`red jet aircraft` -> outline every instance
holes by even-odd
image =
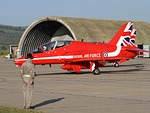
[[[62,69],[70,71],[79,72],[83,69],[90,69],[90,72],[92,72],[97,75],[100,74],[100,70],[97,68],[103,66],[108,62],[109,63],[114,63],[114,65],[118,67],[119,63],[124,62],[135,57],[140,53],[138,52],[147,52],[144,50],[140,49],[135,46],[135,39],[136,29],[132,29],[133,23],[131,22],[127,22],[129,23],[124,24],[112,39],[109,43],[95,42],[70,41],[66,40],[59,40],[45,43],[37,48],[32,52],[34,59],[32,60],[35,65],[41,65],[50,64],[48,65],[55,64],[63,64],[63,66],[61,66]],[[14,61],[14,62],[17,66],[21,66],[26,60],[26,56],[22,56]]]

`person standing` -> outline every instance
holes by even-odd
[[[26,57],[28,59],[22,64],[21,69],[21,75],[23,82],[23,88],[24,102],[24,108],[27,109],[34,109],[33,105],[32,107],[31,104],[32,98],[32,94],[34,86],[34,64],[32,62],[33,57],[31,53],[28,53]]]

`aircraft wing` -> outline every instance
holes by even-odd
[[[104,61],[108,62],[106,61],[110,62],[117,61],[124,60],[126,59],[118,58],[108,58],[104,59],[98,58],[94,58],[96,59],[75,59],[71,60],[70,58],[70,60],[66,60],[66,62],[74,63],[79,62],[84,62],[97,61]]]

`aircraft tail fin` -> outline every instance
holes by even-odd
[[[112,39],[108,44],[112,45],[116,45],[117,47],[116,51],[112,52],[110,52],[109,51],[108,56],[117,56],[120,52],[122,48],[125,50],[139,54],[139,52],[150,52],[150,51],[143,50],[138,48],[137,46],[136,48],[135,41],[136,35],[136,31],[135,27],[134,29],[132,29],[133,23],[131,22],[127,22],[129,23],[124,24]]]
[[[115,35],[112,39],[108,44],[120,46],[125,46],[129,44],[130,42],[130,37],[132,29],[133,23],[132,22],[128,22],[126,23],[125,23]],[[122,38],[124,40],[119,40]],[[120,41],[122,42],[119,42]]]

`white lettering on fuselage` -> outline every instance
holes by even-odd
[[[85,53],[84,58],[90,57],[91,58],[97,57],[96,58],[100,57],[100,53],[96,53],[92,54],[86,54]]]
[[[83,58],[83,56],[81,55],[74,55],[73,58]]]
[[[92,53],[94,54],[90,54],[78,55],[73,55],[73,58],[97,58],[101,57],[100,53]]]

